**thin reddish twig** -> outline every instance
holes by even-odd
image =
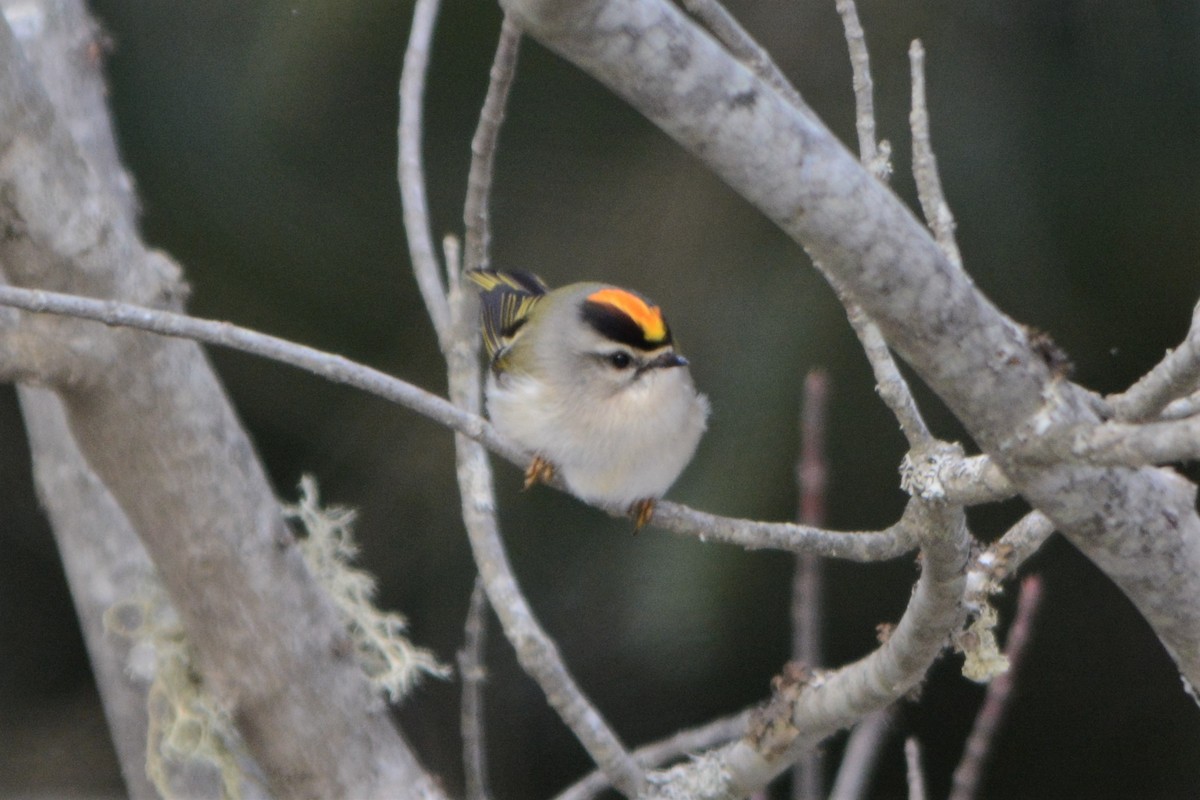
[[[964,749],[963,757],[954,773],[950,800],[972,800],[978,794],[982,777],[1011,699],[1012,691],[1018,677],[1031,635],[1033,624],[1042,596],[1042,580],[1036,575],[1025,578],[1021,584],[1015,619],[1010,629],[1005,654],[1009,661],[1009,669],[991,682]]]
[[[825,370],[815,369],[807,374],[804,383],[800,425],[801,431],[800,456],[797,467],[798,503],[798,520],[801,524],[821,526],[826,518],[826,493],[828,470],[826,455],[826,424],[829,387],[829,379]],[[793,583],[791,612],[792,624],[792,658],[811,669],[819,667],[823,659],[821,650],[822,580],[820,558],[813,554],[797,555]],[[817,748],[808,752],[792,769],[792,800],[819,800],[823,795],[824,771],[822,754]]]

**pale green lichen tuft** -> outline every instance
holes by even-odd
[[[713,797],[733,797],[732,777],[720,754],[708,753],[689,757],[687,761],[667,769],[647,773],[646,778],[648,786],[644,796],[660,800],[687,800],[698,796]]]
[[[970,680],[981,683],[986,683],[1009,669],[1009,659],[1000,651],[995,635],[995,627],[998,621],[998,614],[988,601],[983,600],[979,611],[969,626],[959,635],[957,643],[962,650],[965,656],[962,674]]]
[[[155,583],[142,588],[136,595],[109,608],[103,620],[107,630],[135,642],[136,649],[153,659],[142,671],[153,676],[148,692],[147,776],[165,800],[192,800],[194,785],[186,786],[196,767],[207,765],[217,773],[221,800],[240,800],[243,796],[244,765],[253,764],[227,712],[207,692],[194,666],[194,656],[181,624],[162,587]],[[401,615],[379,610],[372,603],[376,583],[370,575],[349,565],[358,551],[350,534],[355,512],[341,507],[320,508],[315,480],[307,476],[301,480],[299,503],[285,508],[285,515],[299,522],[305,532],[297,544],[312,574],[332,597],[353,642],[358,659],[373,685],[394,702],[406,695],[426,674],[446,678],[451,672],[428,651],[413,645],[404,637],[405,621]],[[175,788],[172,776],[182,776],[183,789]]]
[[[129,600],[115,604],[105,613],[104,624],[109,631],[133,641],[153,654],[153,677],[147,696],[148,728],[146,774],[164,800],[190,800],[189,790],[177,791],[171,776],[196,765],[209,765],[218,775],[221,800],[241,800],[242,790],[244,748],[232,722],[204,688],[193,667],[193,656],[182,627],[161,586],[149,583]]]
[[[986,683],[1008,671],[1010,661],[1000,650],[995,634],[995,629],[998,623],[998,614],[992,605],[991,598],[1002,590],[1001,579],[1006,570],[1005,558],[986,550],[977,555],[968,571],[964,596],[964,604],[968,612],[969,625],[957,634],[954,642],[957,648],[963,652],[965,658],[962,673],[967,678],[978,683]]]
[[[301,479],[299,503],[285,507],[285,515],[301,524],[306,534],[299,540],[299,547],[309,568],[333,599],[351,636],[360,663],[374,686],[386,693],[391,703],[400,700],[426,676],[445,678],[451,674],[449,668],[439,663],[431,652],[412,644],[404,635],[407,621],[398,613],[381,611],[374,605],[375,581],[370,574],[349,566],[358,553],[352,537],[353,510],[338,506],[320,507],[315,479],[306,475]]]

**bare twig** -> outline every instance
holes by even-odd
[[[1033,442],[1011,439],[1013,433],[1048,404],[1050,427],[1094,421],[1098,414],[1088,392],[1066,380],[1048,364],[1032,338],[978,291],[963,271],[952,266],[927,229],[893,193],[863,170],[829,131],[760,80],[667,0],[573,0],[569,3],[500,0],[503,7],[531,37],[601,81],[697,157],[809,252],[824,273],[871,314],[889,345],[943,401],[983,451],[994,457],[1017,489],[1117,583],[1154,628],[1190,683],[1200,686],[1200,515],[1195,508],[1194,487],[1163,469],[1103,469],[1077,464],[1042,465],[1022,462],[1022,449]]]
[[[459,481],[463,515],[476,563],[491,603],[522,667],[541,687],[548,701],[618,790],[630,798],[637,795],[643,783],[643,773],[600,714],[583,694],[566,668],[553,641],[540,626],[515,580],[498,530],[491,471],[484,448],[460,433],[456,438]],[[451,348],[450,383],[452,399],[469,407],[478,404],[479,368],[477,360],[454,357],[456,350]]]
[[[504,117],[508,95],[514,79],[521,34],[516,25],[506,16],[503,21],[490,75],[489,86],[481,109],[479,122],[472,140],[472,158],[468,176],[467,192],[464,206],[465,244],[465,270],[471,270],[489,266],[490,259],[490,231],[489,198],[494,173],[495,155],[499,133]]]
[[[797,519],[802,525],[823,526],[826,517],[828,466],[826,455],[828,397],[829,393],[829,375],[824,369],[816,369],[809,372],[805,378],[800,422],[801,436],[801,453],[797,470],[797,484],[799,501]]]
[[[463,433],[456,434],[457,472],[464,520],[482,586],[523,669],[537,682],[552,707],[616,787],[630,798],[637,794],[643,782],[642,772],[609,726],[574,681],[551,638],[538,623],[511,570],[496,519],[491,470],[484,447]],[[450,280],[454,291],[447,299],[428,235],[424,180],[420,165],[421,105],[427,51],[438,0],[418,0],[401,86],[402,117],[400,182],[406,223],[418,226],[418,231],[409,230],[413,266],[446,359],[451,402],[457,412],[477,418],[481,408],[481,373],[478,356],[478,330],[473,320],[475,305],[455,278]],[[471,192],[486,204],[486,185]],[[447,242],[453,261],[457,259],[457,242]]]
[[[910,121],[913,151],[913,171],[923,212],[938,244],[952,265],[962,268],[962,259],[954,235],[955,221],[949,206],[945,199],[931,142],[925,89],[924,58],[925,54],[920,40],[913,40],[909,50],[912,90]]]
[[[891,731],[896,705],[891,705],[872,712],[862,719],[851,732],[828,800],[860,800],[865,797],[885,742]]]
[[[805,377],[801,416],[801,453],[797,469],[798,497],[798,521],[802,524],[818,526],[824,524],[828,468],[825,450],[829,376],[822,370],[813,370]],[[793,579],[791,607],[792,633],[792,660],[816,670],[823,665],[821,642],[822,598],[822,576],[820,558],[810,553],[797,555]],[[792,800],[819,800],[823,795],[824,771],[823,754],[815,747],[796,763],[792,771]]]
[[[967,741],[962,759],[954,774],[950,800],[971,800],[978,795],[982,776],[1007,710],[1013,687],[1018,679],[1042,595],[1041,581],[1036,575],[1022,580],[1015,618],[1011,627],[1005,652],[1009,662],[1009,669],[990,683],[983,703]]]
[[[632,753],[636,761],[648,768],[657,767],[685,755],[728,742],[743,735],[754,713],[754,709],[747,709],[729,716],[720,718],[700,726],[680,731],[662,740],[640,747]],[[611,785],[602,771],[594,771],[556,796],[554,800],[588,800]]]
[[[1106,397],[1116,419],[1128,422],[1151,420],[1173,400],[1195,392],[1200,385],[1200,304],[1194,308],[1190,327],[1185,338],[1178,348],[1168,351],[1162,361],[1124,392]]]
[[[1133,466],[1167,464],[1200,458],[1200,417],[1188,417],[1183,419],[1159,422],[1131,423],[1120,422],[1084,423],[1060,427],[1030,442],[1024,457],[1031,463],[1081,463],[1090,465]]]
[[[294,366],[337,383],[353,386],[414,410],[441,424],[480,439],[492,449],[512,458],[515,464],[527,460],[523,454],[496,434],[483,418],[462,411],[443,399],[418,387],[342,357],[230,324],[135,305],[9,286],[0,286],[0,304],[32,312],[57,314],[91,320],[110,326],[121,326],[230,348]]]
[[[869,52],[854,0],[837,0],[836,7],[842,21],[852,68],[852,79],[856,108],[856,129],[859,147],[859,157],[862,164],[878,179],[886,182],[891,172],[890,159],[890,145],[886,142],[876,142],[876,124],[873,105],[873,82],[869,65]]]
[[[439,342],[444,351],[450,339],[448,302],[438,267],[430,227],[422,156],[423,104],[427,67],[434,23],[440,6],[440,0],[417,0],[401,76],[399,93],[400,115],[398,131],[398,177],[403,205],[404,222],[414,274]]]
[[[512,463],[524,468],[530,457],[495,431],[488,421],[414,385],[345,358],[234,325],[129,304],[0,285],[0,304],[33,312],[71,316],[234,349],[300,368],[326,379],[363,390],[414,411],[475,440]],[[917,548],[916,532],[907,515],[890,528],[871,532],[837,532],[793,524],[740,520],[706,513],[663,500],[656,507],[653,524],[671,532],[753,549],[773,548],[797,552],[814,552],[830,557],[862,561],[886,560]],[[625,509],[600,507],[615,515],[624,515]]]
[[[866,354],[876,380],[876,390],[885,404],[897,419],[910,446],[915,448],[929,443],[932,437],[913,397],[907,382],[899,370],[880,331],[857,303],[843,297],[849,320]]]
[[[877,392],[896,417],[911,448],[928,443],[931,436],[905,380],[899,371],[882,334],[861,306],[838,286],[838,293],[847,311],[848,318],[863,347],[876,379]],[[886,142],[877,142],[873,98],[873,83],[869,63],[869,53],[854,0],[837,0],[836,7],[841,18],[851,64],[860,163],[881,182],[886,182],[890,174],[890,145]]]
[[[1010,576],[1030,557],[1034,554],[1054,531],[1054,524],[1041,512],[1034,511],[1027,514],[1010,528],[1005,534],[976,557],[968,574],[969,583],[990,582],[996,584]]]
[[[921,762],[921,753],[919,743],[915,737],[908,737],[905,741],[904,750],[906,761],[906,772],[908,788],[908,800],[925,800],[928,796],[923,768]]]
[[[642,783],[641,771],[599,713],[587,700],[562,663],[554,643],[537,622],[514,579],[494,521],[494,506],[487,503],[491,488],[490,471],[483,448],[460,435],[456,437],[459,445],[464,518],[491,602],[524,670],[539,684],[551,705],[618,789],[630,798],[637,795]]]
[[[963,624],[964,616],[961,600],[965,582],[963,571],[969,540],[962,510],[929,504],[917,504],[924,566],[908,608],[889,638],[875,652],[860,661],[805,684],[801,675],[777,679],[775,695],[743,739],[649,778],[649,798],[683,797],[708,800],[742,797],[759,789],[794,762],[799,755],[831,733],[852,723],[871,710],[888,705],[916,685],[944,646],[948,633]]]
[[[771,548],[797,552],[811,552],[820,556],[856,561],[871,562],[890,559],[915,549],[918,545],[919,526],[915,519],[917,509],[915,501],[907,506],[900,521],[882,530],[832,534],[822,529],[788,523],[759,522],[751,520],[735,520],[711,514],[674,503],[659,502],[652,522],[662,529],[684,535],[695,535],[703,541],[732,544],[750,549]]]
[[[487,800],[489,793],[487,786],[486,745],[484,719],[483,687],[486,680],[485,653],[488,605],[486,593],[481,579],[477,578],[471,597],[465,625],[465,643],[458,655],[459,674],[462,683],[461,732],[463,741],[464,767],[467,800]]]

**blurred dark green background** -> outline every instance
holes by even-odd
[[[1076,363],[1076,379],[1104,393],[1124,387],[1181,338],[1200,290],[1200,8],[1192,1],[862,2],[872,56],[881,134],[895,145],[895,187],[910,203],[907,45],[916,36],[926,43],[933,138],[967,267],[981,288],[1018,320],[1049,331]],[[342,353],[442,393],[445,377],[408,266],[395,179],[397,81],[411,4],[378,1],[97,2],[92,4],[111,36],[111,99],[126,160],[141,189],[146,239],[180,259],[194,291],[190,310]],[[830,524],[842,528],[884,527],[903,507],[896,472],[904,441],[873,393],[870,374],[834,299],[798,248],[647,123],[574,68],[526,41],[500,150],[494,200],[495,264],[537,271],[552,284],[589,277],[637,287],[665,306],[714,408],[709,435],[671,497],[719,513],[785,520],[793,514],[799,392],[804,372],[820,365],[832,373]],[[521,495],[517,470],[497,465],[505,533],[519,578],[582,685],[629,743],[641,743],[761,699],[786,656],[791,558],[675,539],[654,529],[631,537],[630,527],[544,488]],[[1024,569],[1045,575],[1046,595],[1029,661],[985,787],[993,798],[1188,798],[1200,791],[1200,716],[1152,633],[1108,580],[1057,538]],[[282,496],[292,500],[300,474],[313,472],[327,501],[358,507],[362,564],[380,577],[380,603],[410,616],[413,637],[452,663],[474,575],[456,507],[451,436],[414,414],[301,373],[237,354],[213,352],[214,361]],[[0,591],[0,796],[116,796],[121,787],[55,550],[32,493],[21,423],[10,389],[0,405],[2,472]],[[426,108],[426,160],[435,236],[459,230],[469,146],[500,20],[495,4],[446,0],[436,36]],[[488,701],[492,778],[497,798],[544,798],[583,773],[589,765],[493,628]],[[846,142],[854,138],[849,69],[834,3],[766,1],[731,7],[776,57],[812,106]],[[871,649],[876,623],[898,619],[916,571],[910,560],[879,566],[828,565],[828,662],[841,665]],[[943,796],[983,690],[957,676],[957,657],[940,664],[901,725],[922,742],[933,797]],[[453,792],[461,791],[456,683],[428,682],[398,713],[423,760]],[[971,512],[977,533],[990,539],[1023,512],[1018,502]],[[886,754],[875,797],[904,796],[898,739]],[[938,434],[962,435],[935,399],[919,394]]]

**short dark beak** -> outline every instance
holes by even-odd
[[[646,365],[651,368],[667,368],[688,366],[689,362],[686,358],[679,354],[674,352],[667,352],[657,356]]]

